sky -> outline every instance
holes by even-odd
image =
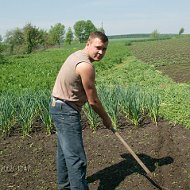
[[[190,34],[190,0],[77,0],[5,0],[0,0],[0,36],[5,36],[6,32],[17,28],[22,28],[29,23],[41,29],[48,30],[57,23],[62,23],[65,27],[66,31],[68,27],[73,27],[76,22],[80,20],[91,20],[97,28],[103,27],[107,35],[137,34],[140,33],[150,33],[156,30],[160,33],[178,33],[183,26],[185,33]]]

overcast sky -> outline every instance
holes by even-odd
[[[83,20],[91,20],[99,29],[102,25],[107,35],[125,34],[144,33],[150,33],[154,30],[157,29],[159,33],[178,33],[181,27],[185,28],[185,33],[190,33],[190,0],[77,0],[5,0],[0,0],[0,35],[4,36],[7,30],[15,29],[16,27],[21,28],[28,23],[45,30],[49,30],[51,26],[59,22],[65,25],[66,29],[69,27],[73,27],[76,21]]]

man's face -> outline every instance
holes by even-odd
[[[87,46],[88,54],[90,58],[91,61],[97,61],[101,60],[104,56],[106,52],[108,44],[108,42],[105,43],[100,40],[99,38],[94,38],[96,39],[91,39],[91,40],[87,42]]]

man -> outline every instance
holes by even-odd
[[[106,112],[99,98],[98,97],[95,85],[95,70],[92,62],[99,61],[104,57],[108,44],[108,39],[106,35],[100,32],[91,33],[84,49],[76,52],[70,55],[62,66],[58,74],[52,93],[52,99],[50,107],[50,111],[56,127],[57,133],[57,160],[56,158],[58,181],[58,190],[88,190],[88,186],[85,180],[86,172],[86,166],[87,164],[86,157],[83,145],[82,134],[82,130],[80,120],[80,111],[87,100],[92,109],[102,118],[103,123],[108,129],[112,129],[112,123],[110,118]]]

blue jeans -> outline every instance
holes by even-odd
[[[53,98],[50,104],[50,112],[56,128],[57,134],[57,153],[56,164],[57,168],[58,186],[58,190],[88,190],[88,186],[85,179],[86,175],[86,168],[87,164],[86,157],[83,144],[82,133],[82,129],[80,121],[80,113],[68,105],[64,102]]]

